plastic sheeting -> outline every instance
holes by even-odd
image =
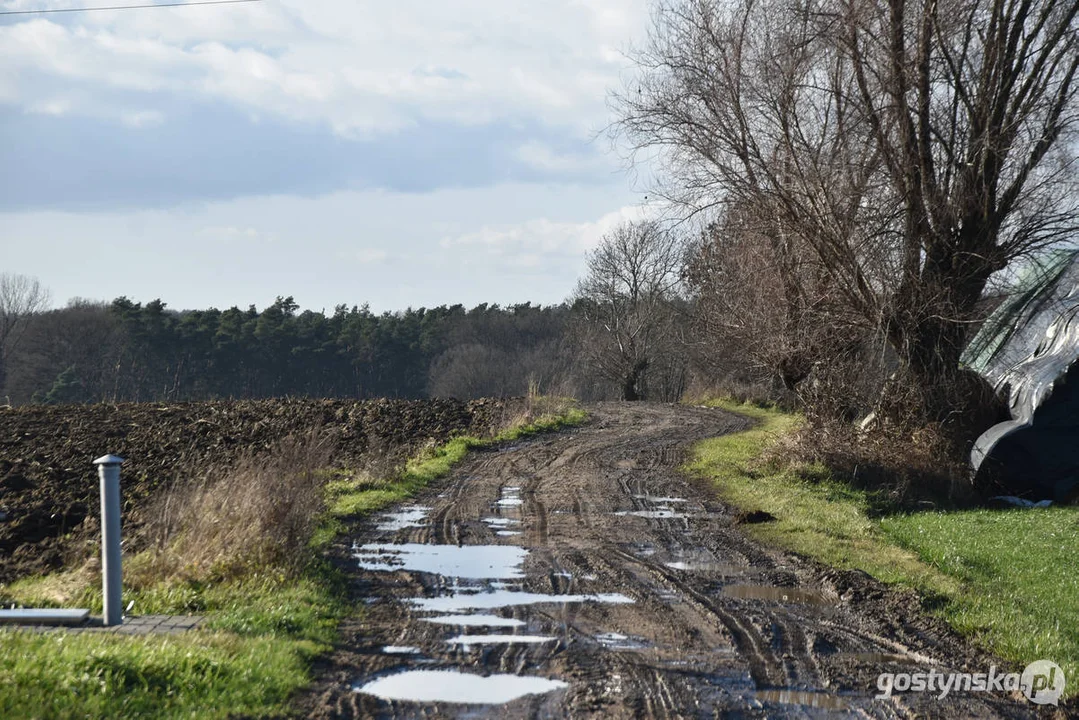
[[[971,453],[971,464],[977,473],[994,473],[996,479],[1021,494],[1060,501],[1072,496],[1079,485],[1079,360],[1079,251],[1057,252],[1042,263],[1027,268],[1018,279],[1016,292],[991,315],[964,353],[964,363],[984,376],[998,391],[1008,396],[1011,420],[994,426],[978,438]]]

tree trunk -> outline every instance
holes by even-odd
[[[639,388],[640,379],[648,365],[648,360],[640,360],[634,365],[627,374],[623,382],[622,397],[623,401],[638,401],[643,399],[642,395]]]

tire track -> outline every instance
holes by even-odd
[[[405,529],[388,537],[367,525],[358,530],[356,543],[393,541],[455,546],[487,545],[526,548],[520,579],[476,581],[405,569],[355,572],[353,582],[374,600],[336,655],[342,659],[312,693],[304,713],[324,717],[711,717],[725,713],[749,717],[804,717],[834,712],[885,719],[923,713],[939,717],[1027,717],[1030,710],[1008,698],[965,696],[945,705],[927,697],[907,696],[896,702],[877,701],[874,681],[879,671],[924,668],[928,662],[964,664],[969,649],[955,638],[896,614],[895,607],[877,600],[843,601],[819,568],[799,558],[759,546],[740,533],[730,513],[700,484],[677,471],[692,441],[747,427],[746,419],[711,409],[647,404],[602,404],[590,407],[594,420],[579,430],[474,455],[449,478],[414,501],[431,509],[424,527]],[[554,678],[569,684],[565,689],[493,706],[383,700],[351,690],[376,677],[422,668]],[[473,628],[439,625],[408,599],[487,598],[499,592],[590,596],[619,592],[633,601],[622,605],[587,601],[511,605],[483,611],[516,628]],[[481,634],[530,634],[553,640],[532,643],[480,642],[468,647],[447,644],[448,637],[477,630]],[[414,646],[418,654],[389,657],[378,650],[384,645]],[[496,528],[510,528],[520,535],[497,535]]]

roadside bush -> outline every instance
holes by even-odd
[[[951,437],[937,424],[912,429],[886,425],[863,430],[850,423],[837,420],[830,422],[806,423],[796,432],[778,441],[770,450],[769,457],[775,461],[809,465],[819,464],[829,469],[831,477],[859,489],[873,491],[876,511],[880,513],[968,505],[977,499],[968,466],[953,454]]]

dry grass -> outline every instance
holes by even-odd
[[[770,448],[767,456],[807,464],[818,464],[828,468],[832,477],[859,489],[872,491],[880,510],[914,510],[967,504],[973,500],[974,492],[967,466],[956,460],[950,438],[936,425],[912,429],[885,426],[863,431],[850,423],[832,422],[817,424],[805,424]]]
[[[308,542],[325,508],[323,488],[331,448],[324,435],[314,432],[301,436],[289,436],[264,453],[246,455],[229,470],[208,473],[203,479],[168,490],[152,508],[144,532],[152,546],[125,569],[127,582],[136,587],[178,576],[199,578],[236,576],[253,569],[273,567],[296,572],[309,560]]]

